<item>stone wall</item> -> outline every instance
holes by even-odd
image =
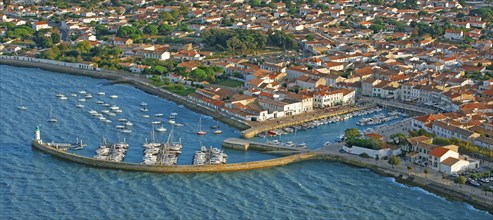
[[[81,156],[56,149],[50,146],[33,141],[32,146],[37,149],[53,156],[73,162],[90,166],[95,167],[120,170],[149,172],[168,173],[193,173],[216,172],[227,172],[251,170],[269,168],[277,166],[281,166],[296,162],[313,159],[316,154],[310,153],[300,154],[284,157],[260,161],[247,162],[231,164],[211,165],[198,166],[186,165],[169,166],[151,165],[138,164],[134,163],[116,162],[95,159]]]

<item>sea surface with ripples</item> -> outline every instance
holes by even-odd
[[[201,218],[218,219],[281,219],[292,218],[315,219],[493,219],[488,213],[476,209],[465,203],[449,201],[416,187],[410,187],[397,183],[391,178],[383,177],[364,169],[357,168],[334,162],[320,161],[304,162],[276,168],[243,172],[208,174],[163,174],[128,172],[93,168],[60,160],[32,149],[30,144],[35,126],[41,126],[43,141],[74,142],[78,137],[88,144],[86,148],[75,153],[92,157],[103,137],[109,142],[125,141],[131,144],[125,161],[138,163],[142,161],[142,144],[151,134],[151,121],[162,120],[168,131],[156,137],[162,141],[166,139],[170,128],[166,118],[152,118],[155,113],[162,113],[166,116],[173,112],[178,113],[176,121],[186,125],[175,129],[175,138],[182,140],[184,148],[178,164],[190,164],[195,150],[199,149],[201,144],[218,147],[225,137],[239,137],[238,131],[219,122],[223,135],[213,135],[210,126],[217,124],[211,117],[196,113],[174,103],[143,92],[127,85],[111,85],[109,81],[69,75],[34,69],[0,65],[0,219],[197,219]],[[314,149],[327,141],[332,141],[348,127],[358,127],[354,124],[358,117],[349,120],[281,137],[281,141],[305,142]],[[104,124],[87,113],[91,108],[99,111],[104,108],[94,103],[99,100],[118,105],[124,113],[110,118],[114,123]],[[274,158],[275,156],[253,151],[245,152],[225,149],[230,163]],[[121,134],[115,127],[119,118],[127,118],[134,124],[131,134]],[[85,108],[75,108],[77,98],[69,96],[82,90],[89,92],[95,97],[84,102]],[[202,127],[208,129],[209,134],[201,137],[195,135],[199,118],[202,118]],[[141,102],[147,102],[151,118],[142,118],[143,112],[139,111]],[[53,124],[46,122],[51,109],[58,122]],[[55,97],[55,93],[64,93],[69,99],[62,102]],[[29,110],[17,111],[21,98]],[[100,97],[95,93],[105,91],[105,96]],[[109,95],[118,95],[118,99],[110,99]]]

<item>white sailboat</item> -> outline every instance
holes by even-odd
[[[22,96],[21,94],[19,106],[18,105],[17,109],[23,111],[28,109],[27,106],[23,105],[23,101]]]
[[[48,118],[47,120],[48,122],[52,122],[53,123],[57,122],[57,119],[53,116],[52,111],[52,107],[50,106],[49,120]]]
[[[218,121],[216,121],[216,131],[215,129],[214,134],[221,134],[222,132],[223,131],[219,129]]]
[[[206,135],[207,133],[207,131],[202,130],[201,125],[201,121],[202,117],[201,119],[200,117],[199,122],[198,128],[196,134],[199,135]]]

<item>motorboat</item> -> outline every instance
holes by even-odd
[[[155,130],[162,133],[165,132],[166,132],[166,128],[165,128],[162,126],[155,129]]]
[[[117,95],[111,95],[110,98],[115,99],[119,98],[118,97]]]
[[[133,126],[133,123],[132,123],[128,121],[128,122],[125,123],[125,125],[129,127],[129,126]]]
[[[79,104],[76,105],[77,108],[84,108],[85,106],[79,103]]]
[[[132,131],[128,129],[119,130],[121,131],[119,132],[124,133],[128,134],[132,132]]]
[[[182,123],[175,123],[174,125],[178,127],[181,127],[185,125]]]
[[[115,127],[115,128],[119,129],[123,129],[126,127],[123,125],[118,125],[116,126]]]
[[[77,97],[78,95],[74,93],[72,93],[71,96],[73,97]]]
[[[91,99],[94,97],[90,94],[88,94],[84,97],[87,99]]]
[[[78,102],[85,102],[87,100],[84,98],[80,98],[82,99],[78,99]]]
[[[127,122],[129,120],[122,118],[117,120],[120,122]]]
[[[156,117],[163,117],[164,114],[160,113],[156,114],[153,115]]]
[[[114,105],[109,107],[111,110],[115,110],[120,109],[118,106]]]
[[[156,125],[161,124],[161,121],[152,121],[151,124]]]
[[[84,96],[87,92],[83,90],[82,90],[77,93],[82,94],[84,94]]]
[[[147,115],[144,115],[141,117],[145,118],[149,118],[151,116]]]
[[[221,130],[218,129],[214,131],[214,134],[222,134],[222,130]]]
[[[174,124],[172,125],[176,124],[176,121],[171,119],[171,120],[168,121],[169,124]]]
[[[98,92],[97,94],[100,96],[104,96],[105,94],[105,92]]]
[[[65,95],[61,93],[58,93],[54,95],[59,98],[65,96]]]
[[[140,105],[142,106],[146,106],[149,105],[145,102],[141,102]]]
[[[60,100],[66,100],[69,98],[65,96],[61,96],[57,98]]]
[[[112,105],[108,103],[104,103],[104,104],[101,105],[105,107],[110,107]]]
[[[147,112],[150,110],[148,109],[144,107],[145,108],[141,108],[140,111]]]
[[[96,101],[96,104],[104,104],[104,101]]]

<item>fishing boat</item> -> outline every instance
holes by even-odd
[[[200,117],[198,127],[196,134],[199,135],[206,135],[207,133],[207,131],[202,130],[201,125],[201,121],[202,117],[201,119]]]
[[[49,118],[47,120],[48,122],[55,123],[57,122],[57,119],[53,116],[52,111],[52,107],[50,106]]]

